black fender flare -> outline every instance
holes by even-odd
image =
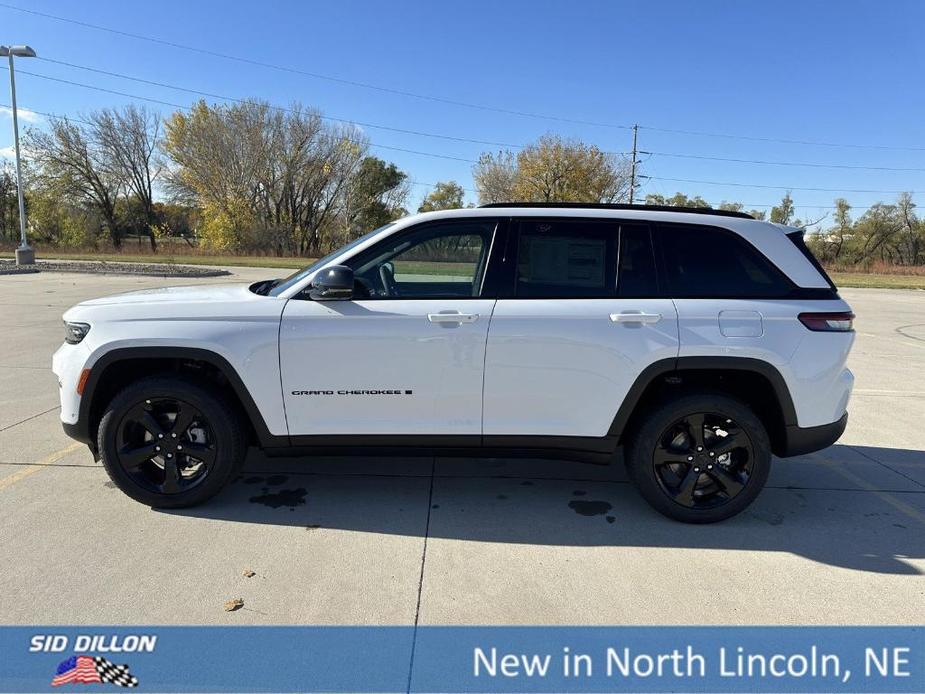
[[[177,359],[204,362],[220,371],[234,391],[253,427],[261,446],[265,447],[284,446],[289,444],[289,435],[275,435],[270,432],[262,415],[254,400],[237,371],[225,358],[213,351],[199,348],[142,346],[112,349],[104,354],[90,367],[90,372],[80,401],[77,425],[69,427],[69,435],[95,448],[95,443],[91,430],[91,415],[94,398],[103,374],[110,365],[125,361],[142,361],[148,359]]]
[[[785,427],[797,427],[797,418],[789,388],[779,370],[773,365],[759,359],[734,356],[689,356],[663,359],[655,362],[644,369],[634,381],[615,416],[608,432],[608,436],[620,437],[647,388],[657,379],[673,374],[682,375],[685,370],[747,371],[761,375],[769,381],[776,395]]]

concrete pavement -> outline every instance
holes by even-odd
[[[101,277],[44,273],[0,278],[0,315],[5,332],[0,362],[0,623],[409,624],[604,624],[921,623],[925,617],[925,441],[925,292],[888,290],[843,290],[858,315],[858,340],[850,361],[858,379],[848,430],[839,445],[810,456],[776,461],[768,487],[746,513],[723,524],[701,527],[673,523],[650,510],[627,483],[621,469],[550,461],[430,459],[268,459],[252,451],[244,474],[210,505],[184,511],[158,512],[135,503],[117,491],[86,450],[63,435],[57,416],[57,388],[49,360],[62,339],[60,313],[78,300],[116,292],[177,283],[157,278]],[[279,271],[246,269],[230,279],[257,280]],[[244,597],[244,609],[225,613],[224,601]]]

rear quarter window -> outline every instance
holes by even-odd
[[[657,228],[665,270],[665,280],[671,296],[679,298],[782,298],[790,295],[794,287],[778,268],[748,242],[733,232],[715,227],[695,225],[663,225]]]

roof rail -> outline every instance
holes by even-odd
[[[480,208],[541,208],[601,209],[650,211],[667,212],[690,213],[751,219],[755,218],[751,215],[744,212],[706,208],[680,207],[674,206],[638,204],[592,203],[558,202],[507,202],[505,203],[493,203],[481,205]]]

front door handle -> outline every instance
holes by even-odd
[[[657,313],[647,313],[639,311],[626,311],[620,313],[610,314],[610,320],[615,323],[630,323],[653,324],[661,321],[662,315]]]
[[[480,314],[464,314],[456,312],[452,313],[431,313],[426,315],[430,322],[440,324],[449,324],[472,323],[476,322]]]

